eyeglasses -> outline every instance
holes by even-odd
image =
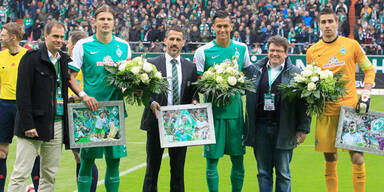
[[[271,53],[278,53],[279,54],[284,53],[284,50],[274,49],[269,49],[268,52]]]

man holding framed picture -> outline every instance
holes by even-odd
[[[154,58],[148,59],[148,62],[153,64],[156,66],[157,70],[161,72],[163,76],[168,78],[169,90],[166,94],[156,95],[151,95],[150,100],[151,104],[151,108],[146,108],[144,111],[141,122],[141,129],[146,130],[147,132],[147,165],[143,188],[143,192],[150,192],[157,191],[157,181],[164,149],[160,147],[160,142],[158,122],[158,110],[160,110],[160,106],[165,106],[185,104],[198,104],[198,95],[192,85],[197,79],[196,66],[191,62],[181,57],[180,56],[180,52],[185,43],[183,31],[180,27],[174,26],[167,30],[164,42],[167,48],[166,53],[160,56]],[[176,192],[184,192],[184,167],[187,147],[174,147],[168,149],[170,157],[171,171],[171,182],[170,190]]]
[[[114,10],[106,4],[96,10],[95,14],[96,34],[90,37],[81,40],[76,43],[73,52],[73,61],[69,67],[71,70],[70,84],[73,90],[92,111],[96,111],[99,106],[98,101],[106,101],[123,100],[122,91],[108,84],[105,79],[108,72],[104,69],[104,65],[112,65],[118,61],[131,59],[131,50],[129,44],[125,41],[117,37],[113,36],[114,22]],[[127,156],[126,146],[122,145],[114,145],[116,146],[82,148],[80,153],[81,159],[81,165],[78,178],[78,188],[79,192],[89,192],[91,187],[92,179],[92,169],[95,158],[102,158],[104,154],[107,166],[105,180],[105,184],[107,191],[118,192],[120,182],[119,173],[119,168],[120,158]],[[76,74],[82,69],[84,81],[84,91],[82,91],[76,80]]]

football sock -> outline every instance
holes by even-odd
[[[31,173],[32,180],[34,187],[35,191],[39,190],[38,189],[40,176],[40,157],[38,154],[35,159],[34,165]]]
[[[7,158],[2,159],[4,158],[0,158],[0,192],[4,192],[4,187],[6,179],[7,174],[6,159]]]
[[[243,156],[231,156],[232,167],[231,174],[232,192],[241,192],[243,186],[244,176],[244,171]]]
[[[218,189],[219,179],[217,167],[218,163],[218,159],[211,159],[207,158],[206,178],[207,180],[208,188],[210,192],[218,192]]]
[[[90,192],[95,192],[97,187],[98,177],[98,170],[96,164],[94,164],[92,168],[92,182]]]
[[[96,159],[81,159],[81,164],[77,182],[78,184],[78,192],[89,192],[91,187],[92,179],[92,168],[94,164],[94,160]]]
[[[105,183],[106,191],[109,192],[118,192],[119,190],[119,185],[120,181],[119,174],[119,167],[120,159],[112,159],[106,158],[106,163],[107,165],[105,179]]]
[[[77,163],[76,166],[76,180],[77,180],[79,173],[80,167],[80,163]]]
[[[327,190],[329,192],[337,192],[338,190],[338,184],[337,167],[337,161],[325,161],[325,178]]]
[[[365,190],[366,178],[366,174],[365,163],[364,163],[360,165],[356,164],[352,164],[353,179],[353,183],[354,191],[357,192],[364,192]]]

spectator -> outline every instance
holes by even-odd
[[[209,42],[211,40],[211,36],[210,32],[208,28],[208,25],[206,25],[203,30],[203,31],[200,32],[200,37],[202,42]]]
[[[160,53],[161,51],[161,46],[159,42],[158,41],[156,42],[151,42],[151,45],[149,49],[148,50],[149,52],[153,52]]]
[[[147,50],[144,45],[143,42],[139,41],[138,45],[135,47],[135,52],[147,52]]]
[[[36,19],[36,21],[33,25],[32,30],[33,34],[32,39],[34,41],[36,41],[41,38],[42,32],[44,28],[44,26],[40,21],[39,19]]]
[[[30,37],[32,30],[32,29],[34,22],[30,15],[31,14],[26,14],[26,16],[23,21],[23,22],[25,33],[23,40],[24,38],[25,40]]]
[[[232,39],[232,40],[240,42],[242,42],[242,40],[240,36],[240,33],[237,31],[235,31],[233,36]]]

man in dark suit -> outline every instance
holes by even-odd
[[[164,150],[163,148],[160,148],[160,143],[158,125],[158,111],[161,106],[166,106],[184,104],[196,104],[198,101],[198,96],[192,84],[197,78],[196,65],[193,63],[185,59],[180,57],[180,52],[185,42],[182,28],[175,26],[168,29],[164,42],[167,48],[166,54],[153,58],[147,60],[154,65],[163,75],[163,76],[168,78],[169,90],[167,93],[158,95],[151,95],[150,100],[150,108],[145,109],[142,117],[141,128],[142,129],[147,131],[147,144],[146,148],[147,152],[147,165],[143,188],[143,192],[153,192],[157,191],[157,185],[158,175]],[[176,147],[167,149],[170,157],[171,177],[170,192],[184,192],[184,167],[187,147]]]

